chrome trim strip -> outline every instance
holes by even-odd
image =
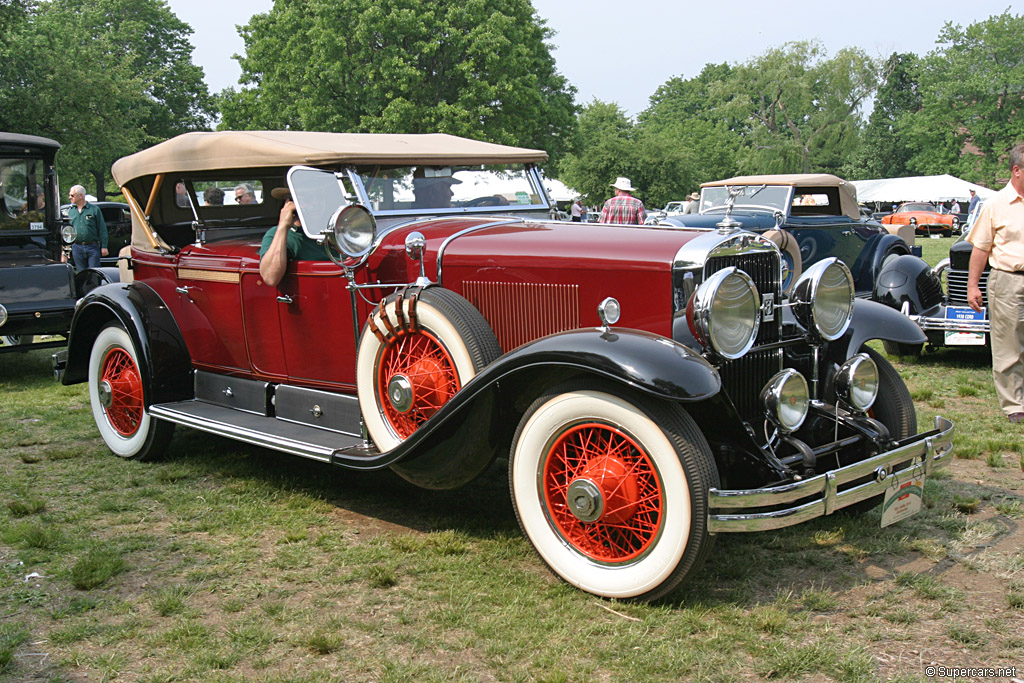
[[[297,441],[192,415],[159,405],[152,405],[148,411],[152,416],[196,429],[258,446],[328,463],[336,449]]]
[[[481,224],[470,227],[452,234],[447,237],[438,248],[436,257],[437,271],[437,283],[443,286],[442,267],[443,256],[446,249],[451,242],[457,238],[478,230],[509,224],[518,223],[526,224],[526,220],[522,218],[510,217],[504,219]]]
[[[942,318],[932,318],[924,316],[911,315],[906,316],[913,322],[926,331],[931,330],[948,331],[990,333],[990,321],[986,319],[984,320],[953,320]]]
[[[721,490],[713,488],[709,490],[709,509],[739,510],[784,504],[813,496],[821,496],[815,500],[793,507],[769,512],[718,514],[708,514],[708,530],[713,533],[725,533],[772,530],[794,525],[823,516],[860,501],[883,493],[890,485],[891,467],[909,460],[915,465],[923,465],[926,476],[936,468],[947,464],[953,449],[954,424],[946,418],[935,416],[935,433],[923,435],[914,442],[856,463],[804,480],[769,488],[740,490]],[[836,491],[839,486],[873,474],[876,479],[840,493]]]

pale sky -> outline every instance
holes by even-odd
[[[830,56],[845,46],[861,47],[870,57],[887,57],[895,51],[925,54],[933,49],[940,30],[947,20],[965,26],[1008,10],[1015,15],[1024,11],[1023,3],[995,0],[906,2],[891,0],[773,2],[744,0],[694,2],[690,0],[635,0],[628,2],[605,0],[532,0],[536,11],[556,33],[552,40],[558,70],[578,89],[577,100],[583,105],[595,98],[619,104],[631,116],[644,110],[657,87],[676,75],[687,79],[698,75],[706,63],[742,63],[786,42],[817,39],[823,42]],[[236,85],[241,70],[231,56],[244,50],[235,26],[247,24],[251,14],[269,12],[273,0],[167,0],[174,14],[193,27],[194,62],[203,68],[212,93]]]

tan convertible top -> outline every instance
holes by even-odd
[[[860,217],[856,196],[856,187],[850,182],[831,174],[778,174],[776,175],[763,175],[741,176],[705,183],[700,187],[719,187],[729,185],[786,185],[798,188],[805,187],[839,187],[840,201],[840,208],[843,214],[855,219]]]
[[[341,164],[428,164],[432,165],[542,162],[548,158],[544,151],[488,143],[445,134],[374,134],[297,131],[224,131],[186,133],[114,162],[111,172],[118,185],[123,186],[135,178],[154,174],[241,168],[252,168],[303,165],[319,166]]]

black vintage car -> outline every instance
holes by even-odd
[[[973,247],[966,241],[983,205],[979,203],[968,217],[962,234],[950,248],[949,258],[943,260],[932,269],[916,259],[902,258],[888,264],[878,279],[875,296],[879,301],[900,310],[925,332],[929,348],[946,346],[987,348],[989,344],[990,323],[987,314],[988,301],[987,286],[989,267],[986,263],[979,282],[983,297],[983,311],[979,313],[970,308],[967,301],[967,288],[969,264]],[[921,343],[905,344],[885,340],[886,351],[892,355],[918,355],[923,347]],[[942,280],[945,276],[945,288]]]
[[[0,334],[3,342],[0,353],[13,351],[65,345],[63,340],[36,340],[37,336],[67,335],[77,299],[96,285],[117,280],[116,269],[92,269],[76,274],[70,263],[62,262],[62,234],[58,203],[58,187],[54,159],[61,145],[53,140],[37,136],[0,132]],[[65,234],[69,242],[72,236],[68,230]]]
[[[861,215],[853,184],[828,173],[742,176],[702,184],[698,213],[671,216],[661,219],[660,224],[692,228],[716,229],[728,214],[730,225],[764,235],[777,244],[782,252],[785,269],[784,280],[787,291],[805,269],[827,258],[838,257],[853,273],[857,296],[871,299],[876,280],[884,264],[900,256],[913,253],[913,229],[899,231],[900,225],[890,229]]]
[[[90,203],[98,207],[103,217],[108,233],[108,256],[102,257],[101,262],[102,266],[116,267],[120,251],[131,242],[131,223],[130,208],[128,204],[122,202],[102,201],[91,201]],[[71,204],[63,204],[60,208],[62,223],[66,224]]]

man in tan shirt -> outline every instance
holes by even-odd
[[[1024,424],[1024,142],[1014,147],[1009,154],[1010,180],[1006,187],[985,202],[967,239],[973,246],[969,267],[967,296],[969,305],[976,311],[982,311],[982,295],[979,284],[986,261],[991,267],[987,285],[994,381],[1001,408],[1013,424]]]

